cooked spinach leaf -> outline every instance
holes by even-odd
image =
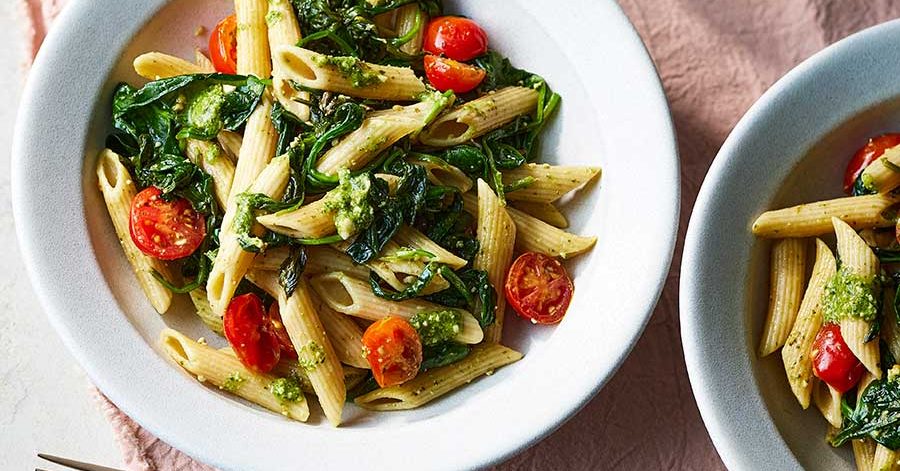
[[[832,445],[836,447],[840,446],[849,440],[868,437],[892,450],[900,449],[900,381],[897,377],[898,372],[898,366],[894,366],[888,373],[887,378],[874,380],[868,386],[860,399],[850,413],[843,417],[843,424],[839,432],[830,440]]]
[[[402,291],[398,292],[386,289],[381,286],[381,279],[374,271],[370,271],[370,277],[369,281],[374,294],[379,297],[394,301],[400,301],[410,299],[420,295],[421,291],[429,284],[442,265],[435,262],[429,262],[424,268],[417,278]]]
[[[420,371],[423,371],[448,365],[459,361],[466,357],[470,352],[470,347],[467,345],[451,341],[431,346],[427,346],[423,348],[423,361],[420,367]]]
[[[302,274],[305,268],[307,261],[307,251],[303,246],[297,247],[296,246],[291,248],[290,252],[281,265],[279,271],[279,283],[284,290],[286,298],[290,298],[298,285]]]

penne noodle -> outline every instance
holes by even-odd
[[[272,384],[278,379],[274,376],[256,373],[246,368],[234,355],[217,350],[207,345],[201,344],[172,329],[165,328],[160,335],[160,345],[171,359],[202,382],[207,382],[219,388],[265,408],[284,415],[289,418],[300,421],[307,421],[309,414],[308,403],[302,395],[295,401],[282,401],[272,393]]]
[[[287,298],[284,291],[278,283],[277,276],[271,272],[250,272],[247,279],[277,299],[283,324],[297,353],[301,365],[305,370],[325,415],[333,426],[338,426],[342,420],[342,412],[346,396],[343,370],[330,340],[326,334],[310,294],[308,285],[305,279],[301,278],[292,296]]]
[[[197,315],[205,325],[218,335],[224,336],[223,317],[213,311],[207,297],[207,293],[201,289],[196,289],[189,292],[191,300],[195,307]]]
[[[883,445],[876,443],[871,467],[872,471],[895,471],[898,467],[898,452],[891,450]]]
[[[842,394],[824,382],[817,379],[814,379],[814,390],[813,395],[815,403],[825,419],[835,428],[840,428],[842,423],[841,404]]]
[[[420,130],[427,124],[451,101],[440,94],[435,92],[416,104],[371,114],[364,120],[359,128],[349,134],[324,154],[317,162],[317,170],[328,175],[336,175],[339,169],[359,170],[401,139]]]
[[[262,99],[247,121],[239,152],[229,201],[233,200],[235,196],[247,190],[273,157],[276,151],[277,141],[277,135],[270,117],[273,104],[267,94],[263,94]],[[231,201],[225,211],[233,210]]]
[[[466,260],[457,256],[445,249],[416,229],[406,225],[402,225],[395,235],[393,239],[398,245],[424,250],[434,255],[431,260],[448,265],[454,270],[458,270],[467,264]]]
[[[234,177],[235,169],[234,163],[226,156],[224,151],[214,142],[188,138],[185,144],[185,154],[191,161],[212,177],[214,190],[217,200],[222,207],[226,207]]]
[[[274,58],[276,48],[283,46],[293,46],[301,40],[301,31],[292,5],[289,0],[269,0],[268,11],[266,18],[268,30],[268,41],[271,54]],[[293,96],[306,101],[309,97],[307,92],[296,93],[279,69],[279,62],[273,61],[273,94],[278,102],[289,112],[294,115],[302,121],[308,121],[310,113],[309,106],[292,99]]]
[[[390,316],[398,316],[407,319],[420,312],[426,312],[450,309],[417,298],[396,302],[377,297],[367,282],[353,278],[341,272],[333,272],[314,276],[310,279],[310,283],[324,303],[336,311],[348,315],[367,320],[374,321]],[[461,329],[455,340],[461,343],[475,344],[481,342],[485,338],[477,320],[467,311],[460,309],[454,309],[462,314],[462,324]]]
[[[392,101],[414,101],[423,93],[427,91],[425,84],[417,77],[411,68],[378,65],[369,63],[350,57],[334,57],[316,53],[310,50],[294,46],[281,46],[274,49],[273,59],[283,79],[303,87],[338,93],[359,98]]]
[[[852,227],[837,218],[832,219],[837,240],[837,252],[842,264],[842,270],[847,269],[850,273],[872,281],[878,274],[880,269],[879,261],[871,249]],[[840,322],[841,333],[847,345],[856,357],[861,361],[868,371],[877,378],[881,377],[879,344],[877,340],[866,342],[872,327],[872,322],[856,317],[844,317]]]
[[[237,19],[236,37],[237,47],[237,73],[241,75],[252,75],[265,80],[271,76],[272,64],[270,57],[266,19],[268,11],[267,0],[234,0],[234,8]]]
[[[872,464],[874,460],[876,451],[875,442],[868,438],[851,441],[852,448],[856,465],[858,471],[872,471]]]
[[[770,273],[770,289],[768,313],[759,348],[759,357],[765,357],[783,346],[791,330],[802,300],[806,269],[807,248],[808,244],[805,239],[781,239],[774,242],[771,250]]]
[[[205,73],[211,73],[215,72],[215,68],[211,60],[197,47],[195,50],[195,64]]]
[[[480,248],[473,261],[473,268],[486,271],[488,278],[495,291],[496,298],[495,315],[494,323],[485,328],[485,341],[499,344],[502,334],[506,298],[502,288],[507,272],[512,261],[513,249],[513,243],[516,238],[516,227],[500,200],[487,183],[479,178],[477,182],[478,200],[478,209],[476,233]]]
[[[355,401],[358,406],[371,410],[383,411],[412,409],[423,405],[448,393],[484,375],[490,375],[498,368],[522,359],[522,354],[499,344],[487,343],[473,347],[469,355],[458,362],[442,367],[428,370],[421,373],[413,379],[400,385],[376,390],[358,397]]]
[[[819,239],[815,239],[816,257],[811,276],[795,320],[781,353],[785,369],[792,391],[803,409],[808,408],[813,388],[813,372],[811,355],[812,345],[823,321],[822,306],[822,298],[825,290],[825,286],[836,272],[836,259],[826,244]]]
[[[137,192],[131,176],[120,160],[120,156],[109,149],[105,149],[99,154],[96,171],[98,178],[98,184],[120,243],[141,287],[154,309],[161,315],[170,308],[173,294],[153,277],[154,270],[168,280],[172,279],[171,273],[165,262],[145,255],[133,242],[130,233],[130,214],[132,201]]]
[[[159,52],[148,52],[136,57],[133,62],[133,68],[138,75],[149,80],[156,80],[181,75],[208,73],[204,67],[180,58]]]
[[[558,228],[563,229],[568,227],[568,221],[563,213],[551,203],[538,203],[523,201],[508,201],[511,207],[515,208],[531,216]]]
[[[503,171],[503,180],[504,184],[510,184],[525,178],[532,178],[533,182],[524,188],[506,193],[506,198],[511,201],[526,201],[538,203],[551,203],[564,195],[581,187],[598,175],[602,169],[598,167],[576,166],[560,166],[544,164],[527,163],[515,169]]]
[[[455,166],[445,163],[439,163],[434,161],[414,158],[409,158],[408,162],[412,164],[419,165],[425,168],[427,178],[432,184],[457,188],[463,193],[468,192],[473,186],[472,180],[463,172]]]
[[[219,236],[220,244],[207,282],[206,289],[210,303],[214,312],[220,315],[224,313],[239,283],[251,266],[256,254],[242,249],[239,242],[233,226],[234,211],[226,211]],[[285,155],[274,159],[261,173],[250,189],[251,193],[261,193],[275,199],[280,199],[286,187],[290,171],[288,155]],[[258,235],[260,228],[256,227],[254,230]]]
[[[235,132],[223,130],[217,134],[217,140],[220,146],[225,152],[226,154],[233,162],[237,160],[239,156],[243,141],[243,137],[239,134]]]
[[[551,256],[558,256],[564,259],[568,259],[586,252],[590,250],[596,242],[596,237],[580,236],[561,230],[523,212],[508,206],[506,210],[516,227],[516,235],[515,246],[518,251],[523,252],[532,251]],[[473,214],[477,214],[477,198],[473,195],[468,193],[463,195],[464,206],[466,211]]]
[[[531,88],[519,87],[507,87],[469,102],[448,112],[436,120],[420,133],[417,140],[426,145],[436,147],[447,147],[461,144],[507,124],[519,116],[532,113],[537,109],[538,92]]]
[[[900,186],[900,146],[896,146],[885,150],[881,157],[871,164],[866,167],[860,177],[864,186],[868,189],[882,194],[890,192]]]
[[[848,197],[805,204],[783,209],[765,212],[756,219],[752,228],[754,234],[761,237],[778,238],[794,238],[820,236],[831,233],[833,229],[831,218],[838,217],[855,229],[860,229],[893,226],[895,217],[889,214],[889,209],[900,200],[899,196],[875,194],[855,197]]]

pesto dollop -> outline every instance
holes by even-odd
[[[421,342],[423,346],[430,346],[439,344],[452,339],[458,335],[461,329],[461,325],[462,317],[459,311],[448,309],[435,311],[419,312],[412,316],[409,321],[419,334]]]
[[[876,284],[874,278],[864,277],[853,273],[843,266],[826,284],[823,297],[823,315],[826,322],[839,322],[844,319],[853,317],[872,322],[878,315],[878,303],[876,293]]]
[[[214,85],[200,92],[192,99],[187,108],[185,116],[187,126],[191,129],[192,134],[209,138],[213,137],[223,128],[223,122],[220,111],[225,100],[224,88],[220,85]]]
[[[303,399],[303,394],[299,382],[292,376],[275,379],[270,385],[270,392],[282,403],[296,402]]]
[[[329,198],[325,205],[327,210],[334,213],[334,221],[338,234],[344,239],[350,238],[360,230],[371,225],[374,215],[374,211],[368,200],[369,191],[371,186],[371,181],[368,174],[362,174],[352,177],[347,169],[340,169],[339,174],[339,185],[329,193]]]
[[[311,61],[318,66],[331,66],[338,70],[342,76],[350,81],[353,87],[359,88],[381,83],[387,78],[364,62],[354,57],[338,57],[323,55],[313,55]]]
[[[226,378],[226,380],[222,386],[221,389],[234,394],[247,379],[243,378],[239,372],[234,372]]]
[[[313,371],[319,364],[324,363],[326,356],[325,349],[321,345],[314,341],[310,341],[298,351],[298,363],[300,367],[307,371]]]

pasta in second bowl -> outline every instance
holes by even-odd
[[[900,35],[900,24],[893,22],[853,35],[805,61],[774,85],[746,114],[723,146],[701,190],[687,235],[683,265],[681,316],[683,341],[691,382],[707,428],[726,465],[737,468],[796,469],[853,469],[872,465],[876,446],[870,439],[868,454],[855,439],[852,446],[832,447],[824,436],[833,437],[842,425],[850,424],[835,395],[812,369],[818,368],[816,334],[839,325],[845,342],[877,373],[883,373],[872,361],[875,346],[838,319],[824,315],[827,293],[842,270],[861,269],[860,260],[876,259],[865,243],[858,253],[848,249],[848,240],[858,244],[869,235],[865,228],[886,227],[892,234],[895,195],[888,193],[849,197],[841,192],[844,172],[853,154],[872,137],[896,130],[900,119],[900,88],[888,77],[895,68],[893,44]],[[803,303],[788,308],[797,318],[782,322],[788,329],[782,331],[766,319],[770,306],[770,280],[796,278]],[[790,254],[806,263],[795,276],[784,273]],[[772,281],[772,305],[791,287]],[[851,410],[858,390],[850,387],[844,397]],[[858,387],[865,392],[865,374]],[[866,265],[867,274],[879,271]]]
[[[59,32],[50,37],[34,70],[16,148],[17,211],[26,254],[42,294],[60,332],[102,390],[127,413],[163,439],[205,461],[227,469],[271,469],[295,462],[294,451],[311,467],[389,467],[392,457],[416,449],[429,468],[457,469],[485,465],[507,456],[549,432],[585,402],[609,377],[637,339],[659,293],[673,248],[677,203],[677,165],[668,114],[653,68],[624,16],[612,2],[580,6],[591,18],[580,34],[587,38],[598,22],[607,23],[611,51],[602,59],[578,56],[566,27],[570,17],[543,18],[540,2],[445,2],[445,11],[474,18],[491,33],[491,48],[507,54],[515,65],[540,73],[566,99],[544,134],[540,161],[571,166],[573,181],[583,177],[576,170],[602,165],[605,179],[565,199],[561,205],[572,234],[596,235],[603,243],[566,264],[576,286],[568,317],[559,327],[536,327],[508,311],[501,346],[477,345],[465,366],[478,369],[482,359],[498,365],[525,358],[417,410],[372,413],[347,403],[341,428],[328,427],[325,417],[340,399],[323,404],[325,415],[315,404],[274,402],[270,393],[276,378],[287,375],[277,367],[269,375],[229,376],[240,367],[234,352],[212,338],[216,316],[194,315],[196,296],[175,296],[165,316],[155,314],[135,281],[97,190],[96,156],[100,154],[100,175],[112,188],[125,181],[117,158],[102,149],[109,130],[109,99],[118,83],[144,84],[133,68],[183,70],[184,65],[149,50],[191,59],[207,36],[195,36],[199,25],[211,26],[232,10],[232,2],[175,0],[170,2],[124,2],[105,13],[106,20],[124,27],[83,29],[96,15],[95,7],[75,5],[61,18]],[[327,300],[322,296],[339,287],[352,295],[355,267],[311,252],[306,267],[309,277],[297,290],[313,294],[284,303],[274,272],[285,252],[274,249],[257,258],[247,279],[276,298],[288,325],[289,309],[318,309],[329,334],[340,331],[328,326],[322,311],[345,309],[340,296]],[[57,152],[67,158],[54,162],[28,157],[37,149],[48,151],[35,118],[46,93],[61,76],[91,66],[83,87],[61,96],[75,104],[60,114],[73,129]],[[555,191],[549,179],[538,180],[528,193],[510,193],[510,221],[518,225],[529,214],[542,214],[548,222],[563,216],[542,206],[543,193]],[[97,30],[111,48],[79,60],[66,46],[73,38]],[[477,321],[466,311],[456,341],[475,344],[483,338]],[[353,352],[336,350],[347,386],[361,380]],[[228,395],[237,387],[253,402],[314,426],[297,424]],[[655,189],[653,199],[633,198],[634,171]],[[453,129],[420,137],[432,144],[470,131]],[[460,175],[429,167],[430,176],[453,186]],[[507,174],[511,181],[531,174],[540,176],[541,166],[525,166]],[[416,234],[401,231],[392,242],[415,247]],[[298,378],[305,393],[316,390],[315,378]],[[621,158],[639,145],[648,153],[632,160]],[[203,386],[186,375],[175,362],[213,385]],[[204,143],[189,143],[186,152],[204,155]],[[449,266],[458,267],[457,259],[431,248]],[[391,402],[374,396],[374,408],[390,409]],[[433,381],[426,371],[410,383]],[[469,208],[480,203],[468,195],[463,203]],[[55,175],[61,178],[29,179],[27,175]],[[586,251],[581,248],[555,255],[570,256]],[[221,203],[227,200],[226,192],[212,193]],[[283,219],[259,223],[282,227]],[[274,82],[275,95],[289,92]],[[649,142],[644,135],[649,127],[656,134]],[[366,283],[358,293],[372,295]],[[327,153],[319,169],[327,171]],[[39,203],[35,194],[51,195]],[[225,153],[231,144],[219,139]],[[215,178],[215,168],[203,168]],[[640,218],[641,210],[655,218]]]

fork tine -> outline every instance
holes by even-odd
[[[41,453],[37,453],[37,456],[42,459],[48,461],[80,471],[123,471],[118,469],[82,462],[47,454]],[[43,470],[35,470],[38,471],[45,471]]]

